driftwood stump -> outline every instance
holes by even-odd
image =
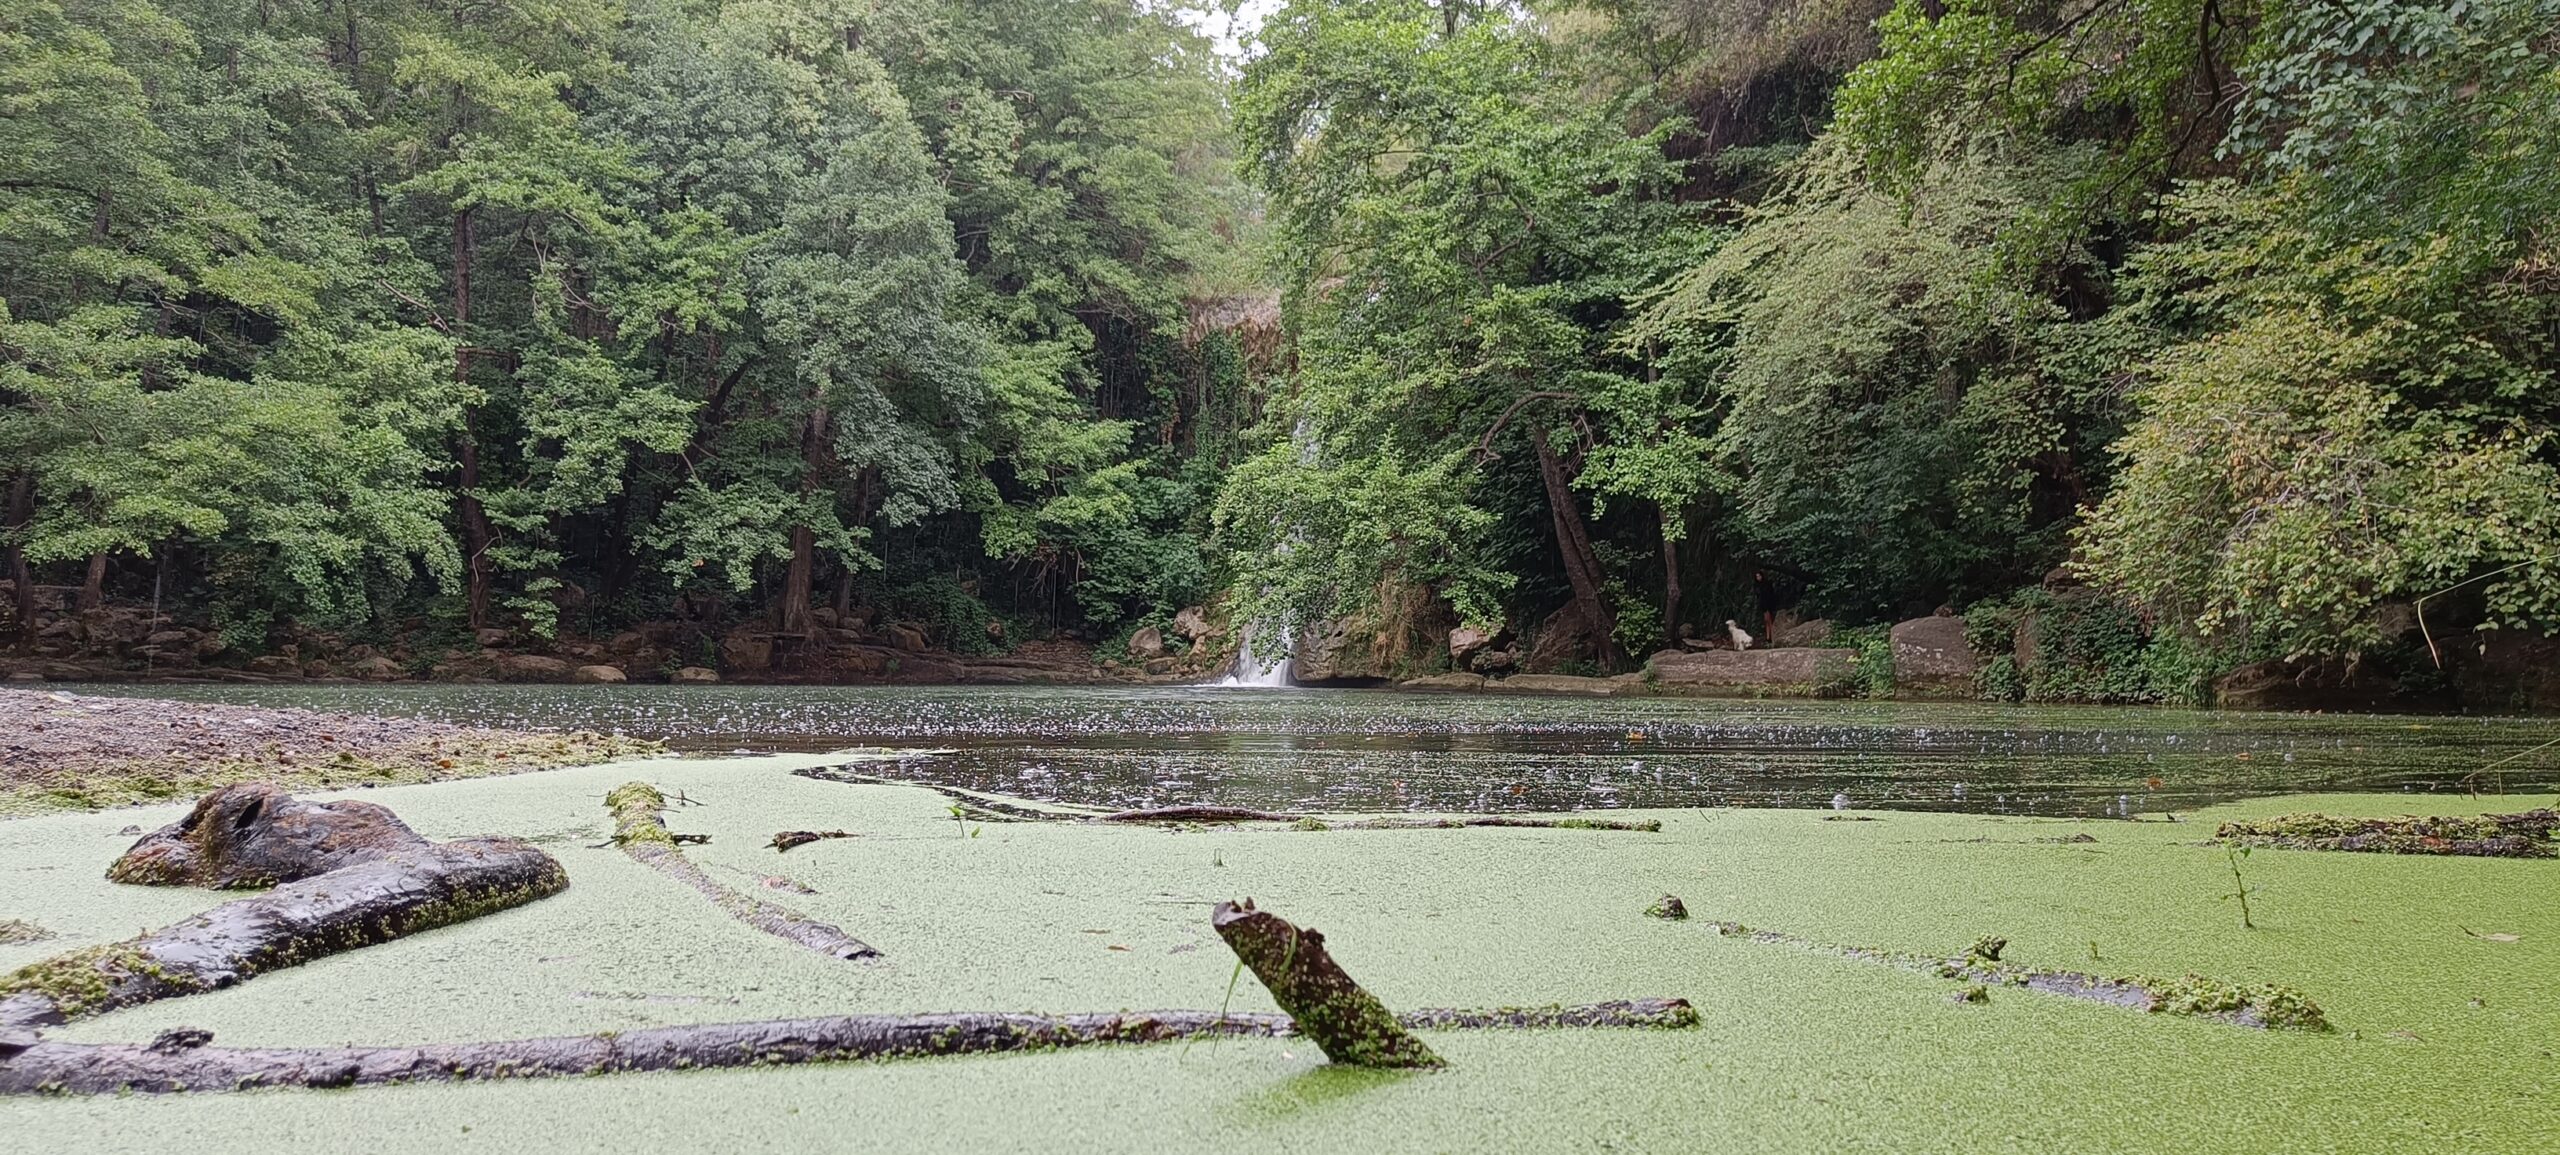
[[[350,800],[319,803],[300,800],[270,783],[249,783],[224,787],[202,798],[185,818],[141,838],[106,871],[110,880],[132,884],[258,889],[311,877],[398,851],[419,849],[430,844],[380,804]]]
[[[1321,932],[1298,927],[1270,912],[1256,910],[1249,898],[1242,903],[1221,902],[1212,913],[1212,926],[1245,965],[1252,970],[1298,1027],[1332,1062],[1365,1067],[1439,1067],[1445,1063],[1405,1028],[1381,1002],[1363,988],[1328,955]]]
[[[486,838],[433,843],[418,836],[382,807],[360,802],[305,804],[271,785],[230,786],[202,800],[186,819],[144,838],[109,870],[110,878],[151,884],[254,885],[263,880],[289,879],[266,893],[225,903],[191,919],[123,942],[79,950],[0,976],[0,1028],[49,1025],[115,1008],[232,985],[256,975],[505,909],[554,894],[568,885],[564,870],[547,853],[514,839]]]

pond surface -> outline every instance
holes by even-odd
[[[1928,703],[1533,697],[1348,690],[1072,687],[544,686],[171,686],[81,687],[86,691],[416,716],[477,724],[597,729],[663,739],[682,751],[812,751],[864,745],[946,751],[901,762],[894,775],[1022,797],[1116,807],[1202,802],[1280,809],[1355,811],[1830,805],[1842,794],[1851,807],[2095,816],[2158,813],[2243,797],[2310,791],[2436,791],[2526,794],[2511,805],[2549,805],[2560,775],[2559,726],[2549,719],[2284,714]]]

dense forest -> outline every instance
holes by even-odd
[[[2540,638],[2560,613],[2560,0],[1296,0],[1223,55],[1187,9],[1109,0],[0,0],[0,532],[16,630],[33,630],[40,587],[67,587],[77,607],[148,598],[254,655],[315,629],[354,639],[589,636],[676,622],[702,647],[744,625],[792,640],[903,624],[963,653],[1068,635],[1105,646],[1203,603],[1220,623],[1359,639],[1378,673],[1445,667],[1451,626],[1522,636],[1533,665],[1605,673],[1780,595],[1792,616],[1863,626],[1951,607],[1994,654],[2027,634],[2088,658],[2062,674],[1988,668],[1990,696],[2184,701],[2212,674],[2253,662],[2403,662],[2446,629]]]

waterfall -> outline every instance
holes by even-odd
[[[1239,651],[1233,671],[1213,685],[1220,687],[1260,688],[1283,688],[1293,685],[1293,640],[1286,630],[1281,631],[1279,654],[1267,657],[1258,652],[1256,642],[1257,628],[1249,625],[1243,629]]]

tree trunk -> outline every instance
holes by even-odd
[[[0,565],[13,585],[14,622],[21,637],[32,637],[34,630],[34,588],[31,571],[25,559],[23,547],[13,536],[5,547],[0,547]],[[32,521],[34,485],[32,475],[22,473],[11,483],[7,507],[7,528],[13,532],[21,531]]]
[[[461,415],[462,427],[457,448],[459,495],[457,505],[462,524],[468,570],[467,617],[469,626],[477,631],[489,625],[491,592],[488,551],[492,537],[484,507],[476,493],[481,482],[478,450],[471,426],[472,408],[466,404]],[[452,221],[452,335],[456,341],[454,378],[458,384],[468,385],[472,353],[467,328],[470,313],[474,236],[473,209],[457,210]]]
[[[1670,506],[1659,506],[1661,533],[1661,546],[1665,574],[1662,628],[1663,643],[1670,647],[1678,647],[1682,592],[1675,516]]]
[[[1615,669],[1620,663],[1614,632],[1614,617],[1606,603],[1601,569],[1560,458],[1554,450],[1544,428],[1533,424],[1528,431],[1539,461],[1541,475],[1551,511],[1553,528],[1578,611],[1596,636],[1597,656],[1604,668]]]
[[[793,526],[791,534],[791,556],[785,580],[777,626],[784,635],[803,635],[808,631],[815,566],[813,529],[805,523]],[[823,405],[814,406],[804,430],[803,439],[804,472],[802,490],[805,499],[819,490],[824,465],[828,415]]]
[[[108,567],[108,553],[101,551],[92,554],[88,560],[86,575],[75,606],[76,610],[83,613],[100,609],[103,603],[103,583]]]

